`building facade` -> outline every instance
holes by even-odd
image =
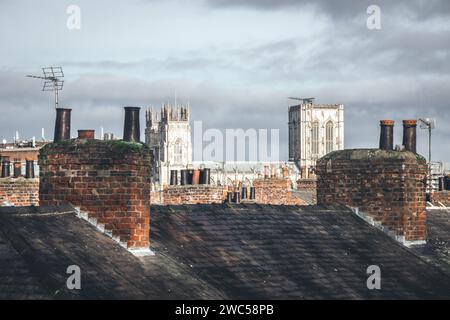
[[[154,185],[162,187],[169,184],[170,180],[170,170],[179,170],[192,167],[192,144],[191,139],[190,112],[189,107],[183,106],[179,106],[163,105],[160,111],[155,111],[152,107],[146,111],[146,124],[145,137],[146,143],[153,152],[152,177],[152,181]]]
[[[289,107],[288,111],[289,115],[289,160],[295,162],[299,168],[302,178],[309,178],[314,177],[314,168],[318,159],[332,151],[344,149],[344,106],[341,104],[316,104],[309,101],[306,101],[302,104]]]

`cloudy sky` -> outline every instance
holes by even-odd
[[[73,108],[72,129],[93,128],[99,131],[101,126],[122,136],[123,105],[149,106],[175,100],[192,103],[194,120],[204,120],[204,127],[225,128],[280,128],[282,158],[287,159],[287,108],[290,103],[288,96],[313,96],[321,103],[343,103],[345,107],[345,148],[376,147],[378,143],[379,119],[397,120],[395,144],[401,143],[401,119],[432,117],[437,118],[437,128],[434,133],[434,159],[450,162],[450,0],[343,0],[339,1],[275,0],[131,0],[108,1],[0,0],[0,135],[10,140],[18,129],[21,137],[40,136],[41,127],[45,128],[48,138],[53,136],[54,113],[51,93],[41,91],[41,82],[23,76],[30,73],[39,74],[41,66],[63,65],[66,76],[60,105]],[[368,30],[366,9],[373,3],[381,7],[381,30]],[[81,30],[67,29],[68,5],[77,5],[81,11]],[[427,136],[425,131],[419,130],[418,151],[427,154]]]

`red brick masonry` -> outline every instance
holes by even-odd
[[[96,218],[98,223],[104,224],[106,231],[111,231],[113,236],[119,236],[121,242],[125,242],[128,248],[149,248],[149,230],[150,218],[149,199],[150,183],[149,179],[151,158],[148,148],[141,144],[117,141],[83,140],[74,139],[47,145],[41,150],[39,158],[40,174],[40,205],[57,205],[69,203],[88,213],[89,218]]]
[[[205,185],[186,185],[182,186],[168,186],[162,191],[151,191],[151,204],[173,205],[192,204],[218,204],[222,203],[226,200],[228,188],[223,186]],[[282,205],[306,205],[304,201],[294,196],[292,191],[290,179],[282,178],[270,178],[266,179],[254,180],[255,192],[255,203],[263,204]]]
[[[15,206],[39,206],[39,179],[26,179],[22,177],[20,178],[0,178],[0,206],[2,206],[5,202],[13,204]]]
[[[167,186],[163,191],[163,203],[166,205],[195,204],[219,204],[224,202],[224,189],[222,186],[204,185],[185,185],[183,186]]]
[[[255,202],[260,204],[279,205],[305,205],[305,202],[299,198],[295,197],[293,194],[291,184],[291,180],[287,178],[270,178],[266,179],[259,179],[255,180],[253,184],[255,188]]]
[[[438,192],[433,192],[431,195],[431,202],[436,205],[440,205],[438,204],[441,203],[446,206],[450,206],[450,191],[436,191]]]
[[[352,150],[335,151],[320,159],[317,164],[318,185],[317,198],[319,205],[336,205],[340,204],[358,208],[399,236],[403,236],[406,241],[426,240],[426,181],[427,169],[426,160],[419,155],[409,152],[390,151],[375,149],[358,149]]]

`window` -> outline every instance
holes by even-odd
[[[177,140],[174,145],[174,160],[176,164],[181,164],[182,160],[182,145],[180,140]]]
[[[332,121],[328,121],[326,125],[326,153],[332,152],[334,148],[334,142],[333,144],[334,136],[334,126]]]
[[[311,133],[311,149],[312,155],[318,155],[319,153],[319,123],[316,121],[315,120],[312,124]]]

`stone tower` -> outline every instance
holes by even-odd
[[[190,108],[186,106],[173,106],[166,104],[161,107],[160,111],[155,111],[152,107],[146,111],[146,124],[145,137],[146,143],[152,151],[154,156],[152,171],[153,182],[161,187],[169,184],[170,178],[170,170],[180,170],[192,167],[192,151],[190,117]]]
[[[341,104],[315,104],[310,101],[306,101],[299,105],[289,107],[289,160],[295,162],[299,168],[302,178],[309,178],[314,177],[314,168],[318,159],[327,154],[333,151],[344,149],[344,106]]]

